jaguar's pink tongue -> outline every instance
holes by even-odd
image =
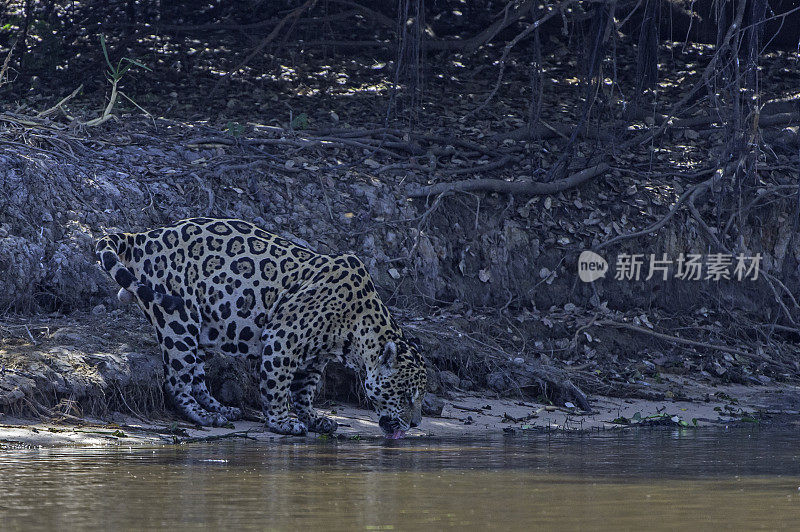
[[[405,435],[405,431],[400,430],[396,430],[395,432],[390,435],[386,435],[388,439],[400,439],[404,437]]]

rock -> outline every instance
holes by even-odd
[[[212,395],[225,404],[232,406],[240,406],[247,402],[258,404],[257,389],[251,379],[252,374],[248,371],[246,361],[227,356],[217,352],[212,352],[206,362],[206,371],[207,383]]]
[[[422,409],[423,414],[429,416],[441,416],[442,411],[444,407],[444,401],[439,397],[435,395],[428,393],[423,400]]]
[[[445,389],[456,388],[460,385],[460,381],[459,377],[452,372],[447,370],[439,371],[439,380],[441,384]]]
[[[203,159],[203,157],[199,152],[187,150],[182,153],[183,157],[186,161],[191,163],[198,160]]]
[[[231,380],[224,380],[219,389],[218,399],[224,404],[229,405],[238,405],[243,403],[243,395],[241,386],[237,383]]]
[[[428,392],[436,393],[440,391],[441,385],[438,372],[433,368],[430,367],[426,368],[427,378],[427,384],[426,388]]]
[[[101,316],[106,314],[106,309],[105,305],[101,304],[97,304],[99,305],[94,306],[91,311],[91,315],[96,316]]]
[[[503,371],[495,371],[486,375],[486,383],[487,387],[497,392],[502,392],[507,391],[509,386],[509,382],[508,375]]]
[[[57,342],[63,344],[79,344],[84,340],[80,334],[68,327],[63,327],[56,330],[52,335],[52,339]]]

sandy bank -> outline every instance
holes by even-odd
[[[707,390],[707,402],[702,386],[697,386],[700,397],[691,401],[657,401],[600,397],[593,400],[594,412],[581,413],[575,409],[552,406],[510,399],[493,399],[470,395],[455,395],[445,401],[441,416],[424,418],[419,428],[413,429],[408,436],[414,438],[473,438],[506,434],[520,435],[530,431],[544,431],[551,430],[573,432],[605,430],[640,430],[645,427],[662,426],[686,430],[700,430],[707,426],[736,423],[755,423],[769,425],[774,415],[781,414],[781,422],[800,423],[800,414],[797,410],[775,409],[775,404],[800,403],[800,388],[792,386],[777,386],[759,389],[738,386],[718,387]],[[283,436],[266,431],[261,423],[254,421],[238,421],[228,428],[200,428],[172,419],[144,422],[133,417],[117,415],[114,422],[88,418],[82,422],[50,422],[6,416],[0,416],[0,445],[50,446],[55,445],[122,445],[181,444],[228,438],[240,438],[264,442],[297,437]],[[342,439],[378,439],[382,437],[373,412],[348,405],[336,405],[322,410],[338,421],[339,428],[335,437]],[[310,440],[318,439],[320,435],[312,434],[304,438]]]

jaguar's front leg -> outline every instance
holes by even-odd
[[[309,431],[318,433],[331,434],[335,432],[338,426],[336,421],[320,414],[313,408],[313,400],[316,394],[318,384],[325,366],[325,362],[320,362],[318,358],[314,358],[307,365],[296,372],[290,387],[292,401],[298,418],[307,425]]]
[[[291,343],[284,338],[278,338],[274,331],[268,330],[262,334],[263,345],[262,350],[260,372],[260,393],[263,411],[268,429],[279,434],[298,435],[305,435],[308,430],[307,426],[289,411],[289,405],[290,387],[297,365],[295,358],[291,356],[296,346]]]

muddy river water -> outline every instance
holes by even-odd
[[[194,529],[204,526],[216,529],[303,530],[399,530],[452,528],[510,530],[557,529],[603,530],[800,529],[800,449],[796,429],[762,429],[755,427],[610,432],[578,435],[542,434],[463,441],[434,440],[368,441],[287,441],[267,443],[228,440],[210,443],[157,447],[57,448],[21,449],[0,447],[0,530],[42,528],[51,530],[98,529]]]

